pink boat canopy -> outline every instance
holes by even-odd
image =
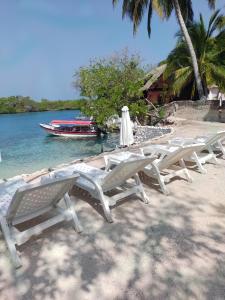
[[[88,120],[55,120],[51,121],[51,124],[54,125],[69,125],[86,126],[95,125],[96,123],[96,122]]]

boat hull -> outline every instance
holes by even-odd
[[[49,135],[65,137],[76,138],[88,138],[97,137],[98,135],[99,134],[95,131],[91,131],[87,132],[83,131],[77,132],[67,131],[63,131],[59,129],[57,129],[57,127],[46,124],[40,124],[40,127],[46,131]]]

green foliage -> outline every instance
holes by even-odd
[[[172,14],[175,9],[174,0],[122,0],[122,15],[123,19],[126,15],[130,19],[133,24],[133,33],[136,33],[139,26],[143,19],[147,19],[147,29],[149,38],[151,34],[151,23],[154,10],[160,18],[164,20],[164,19],[168,20]],[[194,15],[192,5],[192,0],[179,0],[179,4],[182,15],[186,23],[192,22]],[[210,8],[211,9],[215,9],[216,0],[206,0]],[[112,0],[113,6],[116,6],[120,0]],[[147,13],[147,18],[145,18],[145,13]]]
[[[218,10],[213,13],[206,28],[202,15],[200,15],[199,21],[190,23],[188,27],[188,30],[194,46],[198,62],[200,74],[206,94],[207,94],[207,86],[215,84],[219,86],[220,90],[225,91],[225,20],[225,16],[221,14],[219,10]],[[169,55],[167,59],[167,67],[165,75],[172,81],[173,92],[178,95],[183,91],[190,91],[188,97],[189,98],[196,98],[196,87],[193,67],[191,61],[187,45],[182,36],[182,32],[177,33],[178,41],[176,47]]]
[[[197,60],[196,55],[193,48],[192,42],[188,33],[186,24],[192,22],[194,14],[192,6],[192,0],[122,0],[122,15],[123,19],[126,15],[130,19],[133,24],[133,33],[137,33],[137,29],[144,18],[146,12],[147,14],[147,30],[149,38],[151,34],[151,24],[153,13],[155,11],[162,20],[169,19],[171,15],[175,12],[175,15],[181,30],[187,43],[195,72],[194,71],[198,92],[200,99],[204,96],[203,86],[201,80],[199,80],[200,76],[198,68]],[[206,1],[211,9],[215,9],[216,0],[206,0]],[[120,0],[112,0],[114,7]]]
[[[143,85],[143,80],[139,79],[144,77],[145,72],[141,64],[139,56],[135,55],[129,56],[126,51],[124,53],[115,55],[108,59],[98,59],[91,61],[88,66],[80,68],[75,74],[75,79],[74,86],[79,89],[81,96],[85,97],[89,100],[83,105],[81,109],[84,114],[93,116],[99,124],[104,124],[108,117],[115,114],[121,114],[121,108],[126,104],[131,110],[133,116],[139,116],[144,113],[143,102],[139,102],[142,95],[140,89]]]
[[[33,100],[29,97],[16,96],[12,96],[10,97],[0,98],[0,114],[29,112],[41,111],[56,110],[67,110],[72,109],[70,110],[79,109],[84,104],[85,100],[79,100],[51,101],[44,99],[40,102],[37,102]]]
[[[38,103],[40,112],[41,111],[58,110],[69,110],[80,109],[86,101],[87,100],[64,100],[50,101],[46,99],[42,99],[41,102]]]
[[[145,118],[147,113],[148,113],[148,106],[147,106],[145,101],[143,100],[138,100],[138,101],[131,103],[130,107],[129,105],[130,111],[130,115],[133,117],[137,117],[140,122],[143,122]]]
[[[4,98],[0,98],[0,113],[18,113],[23,112],[38,111],[38,104],[29,97],[13,96],[12,97]]]
[[[158,111],[158,115],[160,119],[164,119],[166,115],[166,112],[164,107],[160,107]]]
[[[147,30],[150,38],[151,32],[151,23],[153,12],[154,10],[158,14],[161,19],[169,19],[174,9],[174,4],[172,0],[144,0],[140,1],[134,0],[122,0],[122,15],[123,17],[127,16],[133,23],[133,32],[136,33],[138,28],[140,24],[144,18],[145,13],[147,13]],[[180,9],[181,9],[183,17],[184,17],[185,21],[189,21],[193,19],[192,0],[179,0]],[[118,0],[111,0],[114,6],[120,1]],[[212,0],[210,1],[216,1]]]

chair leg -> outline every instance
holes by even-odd
[[[213,158],[213,161],[217,164],[219,164],[219,162],[215,154],[214,153],[212,160]]]
[[[160,175],[156,178],[158,178],[158,181],[162,191],[165,195],[169,195],[169,192],[167,188],[166,187],[163,176],[161,175]]]
[[[188,182],[192,183],[193,181],[193,179],[190,174],[188,170],[187,169],[186,167],[184,170],[184,172],[186,177],[188,181]]]
[[[185,176],[189,183],[190,181],[190,183],[193,182],[193,180],[188,171],[186,167],[185,163],[183,159],[180,159],[180,165],[183,169]]]
[[[19,256],[18,256],[15,244],[11,237],[11,234],[10,229],[5,218],[1,217],[0,219],[0,223],[2,228],[2,230],[7,246],[10,253],[11,258],[14,265],[17,268],[21,267],[22,264],[21,263]]]
[[[108,201],[105,197],[102,191],[103,190],[98,190],[98,193],[99,199],[102,205],[105,216],[108,222],[111,223],[113,222],[113,220],[110,209],[108,202]]]
[[[186,169],[186,166],[183,158],[181,159],[180,159],[179,163],[182,168]]]
[[[201,172],[199,173],[206,174],[207,172],[207,171],[203,166],[198,157],[196,152],[193,152],[193,158],[197,166],[199,171]]]
[[[208,150],[211,155],[212,153],[212,157],[211,160],[212,160],[217,164],[219,164],[219,162],[214,152],[213,151],[213,150],[210,145],[207,150]]]
[[[79,233],[82,232],[82,227],[79,222],[74,206],[68,194],[65,194],[64,199],[66,206],[70,213],[72,217],[73,222],[75,230]]]
[[[161,175],[159,170],[157,166],[153,164],[152,167],[154,171],[159,184],[162,191],[165,195],[169,195],[169,193],[168,189],[167,189],[164,181],[165,181],[163,176]]]
[[[148,204],[149,203],[149,199],[146,194],[145,192],[142,184],[138,174],[137,173],[134,177],[136,183],[138,187],[141,197],[141,198],[145,204]]]
[[[223,145],[221,141],[218,141],[218,144],[219,148],[221,151],[223,155],[223,158],[225,158],[225,150]]]

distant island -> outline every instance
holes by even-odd
[[[33,112],[49,111],[54,110],[73,110],[80,109],[83,104],[84,104],[85,100],[81,99],[77,100],[56,100],[52,101],[45,99],[40,100],[42,101],[36,101],[30,98],[31,97],[16,96],[12,96],[10,97],[4,97],[0,98],[0,114],[10,114],[14,113]]]

